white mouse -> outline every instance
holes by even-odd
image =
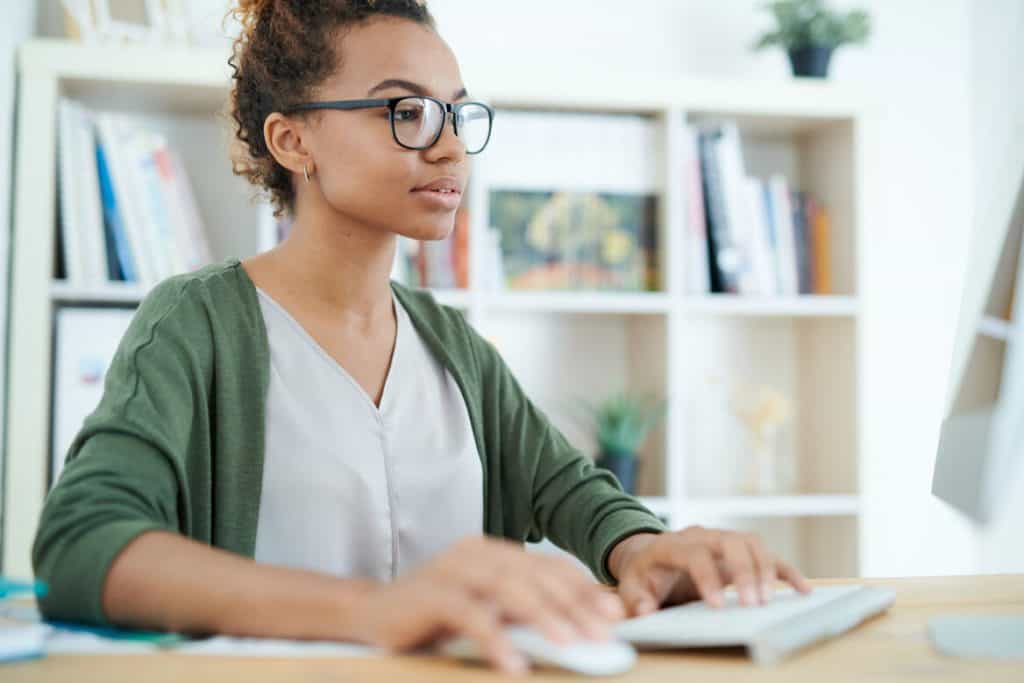
[[[568,644],[558,644],[548,639],[535,629],[522,626],[507,626],[504,631],[512,643],[532,664],[552,666],[580,674],[595,676],[608,676],[621,674],[631,669],[637,658],[636,652],[632,646],[620,640],[597,641],[587,640],[578,640]],[[440,647],[443,654],[465,660],[482,661],[483,657],[474,641],[460,637],[448,641]]]

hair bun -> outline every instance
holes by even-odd
[[[232,13],[245,29],[249,29],[256,24],[260,16],[269,6],[273,4],[274,0],[237,0],[237,4]]]

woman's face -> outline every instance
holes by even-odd
[[[416,239],[435,240],[446,238],[452,231],[457,203],[464,195],[469,174],[469,163],[464,144],[455,134],[448,116],[440,139],[426,150],[410,150],[399,145],[393,138],[386,107],[342,111],[325,110],[310,117],[303,137],[315,165],[315,180],[331,209],[363,224]],[[404,95],[428,95],[451,102],[467,99],[458,64],[450,48],[433,30],[410,21],[391,17],[372,20],[337,37],[342,68],[318,88],[313,98],[317,101],[393,97]],[[436,193],[415,190],[445,176],[453,180],[458,196],[439,197]],[[387,83],[399,79],[407,84]]]

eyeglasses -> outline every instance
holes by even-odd
[[[491,132],[494,114],[493,108],[481,102],[450,103],[428,96],[402,96],[386,99],[361,99],[304,103],[290,108],[288,112],[316,110],[349,110],[388,106],[393,139],[402,147],[414,150],[428,149],[440,139],[448,113],[452,112],[452,124],[455,133],[465,146],[467,154],[477,154],[487,146]]]

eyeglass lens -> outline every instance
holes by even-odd
[[[393,123],[396,137],[401,144],[414,148],[424,148],[431,144],[446,121],[444,108],[437,101],[418,97],[409,97],[401,100],[395,107]],[[490,131],[490,120],[487,109],[477,104],[470,103],[459,109],[457,125],[458,134],[468,153],[473,154],[481,151],[488,139]]]

